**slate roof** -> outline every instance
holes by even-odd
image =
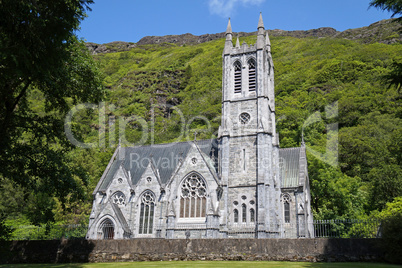
[[[97,191],[102,191],[106,190],[113,177],[121,164],[131,175],[131,181],[133,185],[136,185],[145,171],[151,161],[156,169],[159,171],[159,178],[162,184],[166,184],[168,182],[177,166],[180,158],[185,159],[192,146],[192,141],[190,142],[185,142],[162,144],[143,146],[121,148],[124,158],[119,160],[116,158],[110,167],[104,179],[101,183]],[[218,146],[216,138],[209,140],[204,140],[196,141],[197,145],[202,152],[209,157],[214,156],[216,160],[218,156]]]
[[[299,187],[299,177],[300,175],[299,170],[300,162],[299,164],[300,154],[300,146],[295,148],[287,148],[279,149],[279,163],[281,182],[281,188],[294,187]]]

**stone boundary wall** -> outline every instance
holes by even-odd
[[[14,241],[0,242],[0,263],[38,263],[99,262],[181,260],[245,260],[252,261],[256,260],[289,261],[329,261],[333,262],[342,261],[384,261],[384,252],[381,248],[381,239],[329,239],[322,238],[318,239],[186,239],[142,239],[120,240],[63,240],[41,241]]]

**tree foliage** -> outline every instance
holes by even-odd
[[[369,5],[383,10],[385,10],[393,13],[392,16],[393,17],[396,15],[402,15],[402,1],[400,0],[372,0]]]
[[[33,197],[32,218],[34,222],[44,222],[52,218],[53,196],[63,200],[68,193],[73,192],[76,196],[83,195],[82,182],[87,180],[86,174],[80,166],[71,161],[67,152],[73,148],[64,135],[64,116],[73,103],[99,101],[103,94],[101,75],[96,64],[85,47],[83,41],[78,40],[74,33],[85,16],[85,12],[93,2],[92,0],[45,0],[41,1],[29,0],[1,0],[0,5],[0,151],[0,185],[6,180],[10,180],[18,184],[28,193],[33,191],[39,194]],[[39,217],[34,211],[47,214]]]
[[[402,0],[372,0],[369,5],[379,9],[388,11],[393,13],[392,16],[393,17],[397,15],[400,16],[398,19],[399,22],[402,23]],[[402,87],[402,59],[400,58],[394,60],[392,73],[391,71],[388,75],[384,76],[384,80],[388,82],[390,86],[395,86],[399,91]]]
[[[384,210],[376,216],[381,220],[381,227],[383,242],[383,246],[386,253],[386,257],[388,261],[401,264],[402,262],[402,232],[400,231],[402,220],[402,197],[397,197],[391,202],[387,203]]]

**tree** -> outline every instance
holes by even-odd
[[[102,80],[97,66],[84,45],[84,41],[78,39],[74,32],[79,29],[79,25],[93,0],[1,0],[0,5],[0,183],[6,177],[24,187],[29,191],[42,192],[46,195],[55,196],[63,200],[68,193],[74,192],[77,197],[82,191],[79,187],[85,179],[85,172],[71,162],[66,153],[72,148],[63,131],[64,116],[72,105],[81,102],[98,102],[103,96]]]
[[[388,11],[393,13],[391,17],[393,17],[397,15],[401,15],[400,16],[397,20],[402,23],[402,1],[400,0],[372,0],[369,5],[379,9]],[[401,89],[402,85],[402,62],[398,61],[394,61],[393,66],[393,70],[387,75],[383,78],[389,83],[390,86],[393,85],[399,90]]]
[[[370,2],[370,6],[372,6],[378,8],[382,10],[385,10],[393,13],[391,17],[393,17],[396,15],[402,15],[402,1],[400,0],[373,0]]]
[[[386,259],[391,262],[402,264],[402,233],[400,229],[402,221],[402,197],[397,197],[391,202],[387,203],[385,209],[380,212],[378,216],[381,220],[383,244],[386,254]]]

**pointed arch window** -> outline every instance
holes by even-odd
[[[234,93],[241,93],[242,83],[242,67],[240,62],[238,61],[237,60],[234,64]]]
[[[152,234],[153,229],[154,215],[155,199],[155,195],[150,191],[148,191],[143,194],[141,198],[139,224],[139,234]]]
[[[284,217],[285,223],[290,223],[290,196],[288,194],[284,194],[283,196],[284,210]]]
[[[190,218],[205,217],[206,213],[206,183],[201,177],[196,174],[191,174],[186,178],[182,181],[181,186],[180,211],[180,218]]]
[[[237,223],[238,223],[239,219],[239,214],[237,209],[234,209],[234,213],[233,211],[234,215],[234,222]]]
[[[252,57],[248,62],[248,66],[249,78],[248,76],[249,82],[249,91],[255,91],[256,89],[256,63],[254,59]]]
[[[250,210],[250,222],[255,222],[255,211],[252,207]]]
[[[245,204],[242,204],[242,222],[247,222],[247,209]]]

